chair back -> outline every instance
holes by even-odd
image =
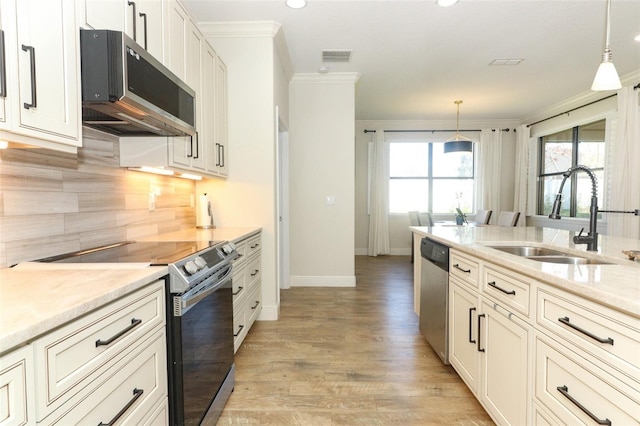
[[[420,226],[434,226],[434,224],[431,213],[427,212],[419,212],[419,217]]]
[[[488,224],[490,220],[492,214],[492,210],[478,210],[475,216],[475,222],[479,224]]]
[[[515,227],[517,224],[520,214],[520,212],[506,211],[501,211],[497,223],[498,226]]]
[[[419,214],[418,211],[409,211],[408,214],[409,216],[410,226],[420,226]]]

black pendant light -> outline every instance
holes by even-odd
[[[460,104],[464,101],[460,100],[454,101],[457,106],[456,132],[455,136],[447,140],[444,145],[444,153],[457,152],[473,152],[473,142],[469,139],[459,134],[459,114]]]

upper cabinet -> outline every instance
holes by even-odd
[[[75,3],[71,0],[0,0],[4,41],[3,58],[5,67],[2,73],[6,93],[3,97],[2,114],[0,121],[1,136],[6,140],[67,151],[71,151],[81,143],[80,90],[80,63],[78,55],[79,38],[75,13]]]
[[[216,70],[215,74],[216,88],[214,121],[216,129],[215,133],[216,161],[216,173],[220,176],[227,176],[228,172],[228,156],[227,151],[228,145],[227,104],[227,73],[226,66],[218,55],[216,58]]]
[[[125,33],[161,62],[164,62],[163,41],[162,37],[164,24],[163,19],[163,3],[159,0],[81,0],[80,5],[81,26],[95,29],[107,29],[121,31]]]

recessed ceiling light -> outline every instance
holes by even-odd
[[[286,0],[286,5],[291,8],[296,9],[298,9],[302,8],[306,6],[306,0]]]
[[[318,68],[318,72],[321,74],[327,74],[329,71],[329,67],[323,66],[322,66]]]
[[[439,6],[444,7],[452,6],[458,2],[458,0],[437,0],[436,2]]]

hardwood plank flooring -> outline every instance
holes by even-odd
[[[453,369],[443,364],[419,332],[417,315],[413,311],[413,269],[408,256],[356,256],[356,288],[292,288],[281,292],[281,316],[279,320],[256,322],[236,355],[236,382],[235,389],[219,420],[218,425],[253,424],[280,425],[493,425],[492,421]]]

